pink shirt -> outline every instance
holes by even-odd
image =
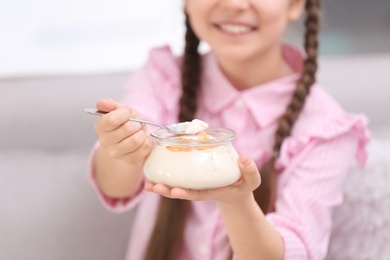
[[[342,191],[341,186],[354,156],[362,165],[366,160],[365,148],[369,135],[366,125],[367,121],[364,116],[345,113],[339,105],[319,86],[315,85],[312,89],[300,117],[293,130],[292,136],[286,139],[283,144],[277,165],[281,173],[278,179],[278,188],[275,212],[266,215],[267,219],[281,235],[285,243],[285,259],[324,259],[328,246],[331,227],[332,208],[342,203]],[[270,156],[277,119],[284,111],[294,89],[302,66],[302,52],[286,44],[283,49],[285,59],[298,74],[293,75],[242,91],[236,90],[228,81],[220,70],[212,53],[204,54],[203,61],[204,71],[198,109],[196,117],[213,125],[231,128],[236,131],[237,137],[233,144],[238,152],[250,155],[260,168]],[[178,101],[181,92],[179,64],[179,59],[173,56],[168,46],[152,50],[145,66],[136,73],[124,89],[124,98],[122,102],[142,113],[145,118],[164,124],[177,123]],[[193,210],[188,220],[184,236],[185,240],[180,259],[185,260],[227,260],[230,252],[226,233],[215,203],[211,201],[192,202]],[[91,150],[90,171],[91,182],[105,206],[110,210],[119,213],[138,207],[137,215],[133,226],[127,260],[141,260],[154,223],[159,199],[158,195],[144,191],[141,186],[139,193],[127,201],[118,201],[104,197],[96,186],[91,161],[94,150]]]

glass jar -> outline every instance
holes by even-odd
[[[154,183],[164,184],[170,187],[179,187],[189,189],[208,189],[226,186],[235,182],[240,178],[241,174],[238,164],[238,154],[231,143],[236,136],[235,131],[224,128],[210,127],[200,134],[196,135],[174,136],[162,128],[150,133],[156,144],[152,151],[146,160],[144,166],[144,172],[147,179]]]

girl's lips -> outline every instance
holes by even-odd
[[[218,23],[214,23],[215,27],[221,31],[228,34],[235,35],[240,35],[250,33],[256,30],[257,30],[257,26],[252,25],[252,24],[237,22],[222,22]]]

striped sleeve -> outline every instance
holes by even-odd
[[[364,154],[364,145],[360,144],[365,135],[364,131],[355,131],[352,127],[326,138],[314,138],[305,140],[299,150],[295,145],[295,150],[287,143],[278,166],[284,168],[279,177],[275,212],[271,213],[266,216],[268,220],[275,228],[284,240],[286,260],[305,259],[324,259],[327,253],[332,224],[332,212],[334,207],[342,204],[342,185],[354,157]],[[284,157],[290,156],[288,160]]]

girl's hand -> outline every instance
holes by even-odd
[[[104,99],[98,101],[96,106],[98,110],[110,112],[98,119],[95,124],[95,130],[98,136],[101,146],[108,152],[111,157],[122,160],[132,165],[142,165],[152,149],[152,141],[149,135],[147,127],[142,124],[127,120],[131,117],[140,117],[139,113],[125,106],[121,105],[110,99]]]
[[[224,203],[239,202],[244,198],[251,196],[252,192],[261,184],[261,178],[256,165],[250,158],[244,155],[240,155],[238,162],[242,175],[242,176],[238,181],[231,185],[224,187],[205,190],[194,190],[179,188],[169,188],[168,186],[161,184],[156,184],[146,181],[145,188],[148,191],[153,192],[166,197],[178,199],[195,200],[213,200]]]

